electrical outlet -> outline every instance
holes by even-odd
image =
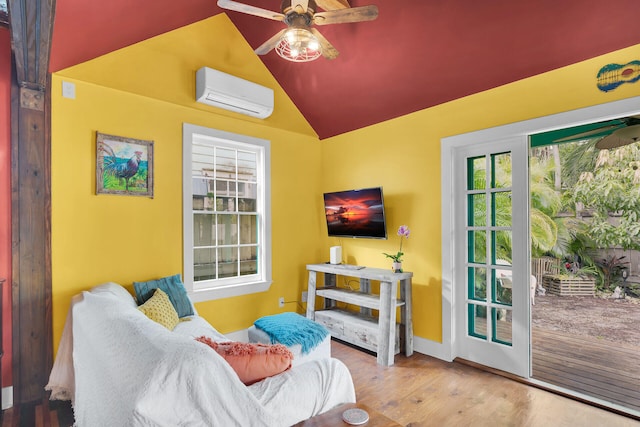
[[[302,296],[301,300],[303,301],[301,302],[307,302],[308,297],[308,293],[307,291],[303,291],[301,295]]]
[[[285,303],[284,297],[280,297],[279,300],[279,307],[284,307]]]

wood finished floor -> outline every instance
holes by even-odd
[[[585,404],[580,402],[457,362],[449,363],[417,353],[408,358],[401,355],[396,355],[394,366],[384,367],[377,365],[374,356],[334,341],[332,345],[332,355],[345,363],[351,371],[356,388],[357,400],[373,408],[402,425],[413,427],[424,426],[512,426],[525,427],[604,426],[611,427],[640,425],[637,420]]]
[[[449,363],[417,353],[408,358],[402,355],[395,356],[395,366],[385,367],[377,365],[375,355],[351,347],[336,341],[332,341],[332,355],[345,363],[351,372],[355,386],[358,400],[402,425],[410,427],[429,426],[481,426],[553,427],[576,426],[640,426],[640,421],[589,405],[458,362]],[[69,427],[73,425],[73,414],[68,402],[46,402],[42,404],[23,405],[3,412],[1,427]],[[586,363],[584,353],[588,347],[582,340],[583,351],[561,350],[571,342],[566,337],[558,336],[554,342],[551,337],[534,334],[534,340],[543,339],[543,343],[534,344],[541,352],[538,358],[543,355],[545,346],[554,350],[553,357],[561,357],[554,362],[550,357],[546,363],[551,365],[550,375],[555,378],[567,377],[576,383],[575,376],[565,375],[569,368],[581,360]],[[536,368],[536,354],[534,353],[534,376],[543,376],[543,367]],[[604,360],[611,362],[610,353],[601,355]],[[637,393],[639,388],[632,384],[629,391]],[[581,375],[588,379],[591,374]],[[626,380],[622,374],[620,381]]]

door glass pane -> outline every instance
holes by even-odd
[[[468,298],[474,300],[486,301],[486,293],[487,273],[486,275],[487,269],[482,267],[470,267],[468,274],[469,281],[468,292]]]
[[[468,190],[481,190],[486,188],[486,159],[483,155],[483,157],[469,158],[467,160],[467,180],[468,178],[467,187]]]
[[[512,345],[512,309],[492,308],[492,317],[494,326],[493,331],[492,341],[501,344]]]
[[[493,250],[492,252],[495,264],[502,265],[511,265],[511,262],[507,261],[512,259],[512,232],[509,230],[500,230],[491,232],[492,238],[492,246]]]
[[[512,302],[512,286],[513,288],[511,270],[497,269],[492,270],[493,302],[508,305],[510,306]]]
[[[487,226],[486,217],[486,193],[480,194],[470,194],[468,197],[468,226]]]
[[[468,335],[476,337],[486,339],[487,324],[486,307],[487,306],[483,306],[474,304],[468,304]]]
[[[512,186],[512,180],[511,153],[503,153],[501,154],[495,154],[491,155],[492,170],[491,183],[491,188],[506,188]]]
[[[486,231],[468,231],[468,261],[472,263],[486,263]]]
[[[511,226],[512,220],[512,212],[511,191],[501,192],[493,193],[491,207],[492,205],[492,225],[497,226]]]

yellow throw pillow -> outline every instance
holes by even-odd
[[[158,288],[155,291],[152,297],[148,299],[145,303],[137,308],[152,320],[164,326],[171,331],[172,331],[179,322],[178,314],[173,306],[166,293]]]

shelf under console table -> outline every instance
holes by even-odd
[[[369,268],[351,269],[339,264],[310,264],[306,266],[309,273],[306,317],[322,324],[330,330],[333,337],[377,353],[377,363],[386,366],[394,365],[394,355],[400,352],[402,342],[406,356],[411,356],[413,351],[412,302],[411,272],[395,273],[385,269]],[[337,276],[345,276],[359,279],[361,289],[357,291],[337,286]],[[337,308],[337,302],[360,306],[360,312],[349,311]],[[378,281],[380,285],[380,294],[371,293],[371,281]],[[316,310],[316,296],[324,297],[324,308]],[[323,273],[323,282],[319,285],[317,273]],[[372,310],[378,310],[378,318],[372,316]],[[400,311],[400,322],[396,321],[398,307]]]

